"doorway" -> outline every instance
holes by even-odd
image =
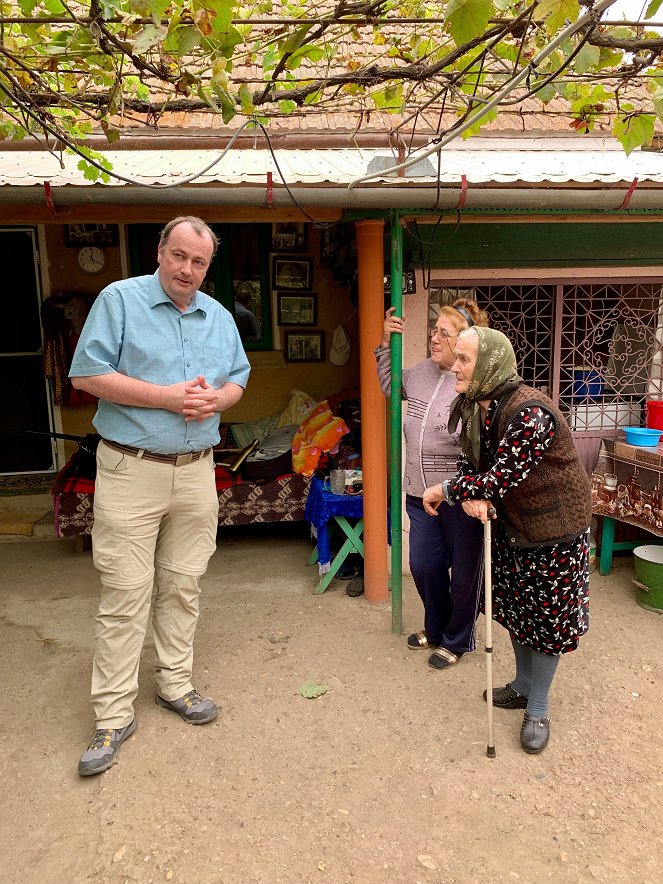
[[[26,434],[24,430],[50,431],[52,427],[49,391],[43,369],[40,312],[40,292],[36,232],[35,228],[0,228],[0,253],[12,259],[4,261],[4,271],[6,299],[3,321],[0,325],[0,453],[0,475],[55,471],[55,452],[53,442],[49,437]]]

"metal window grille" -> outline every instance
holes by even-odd
[[[452,303],[459,297],[472,298],[490,314],[491,325],[509,336],[516,353],[519,371],[525,382],[548,393],[568,417],[572,429],[577,433],[599,436],[617,432],[620,427],[644,424],[646,399],[663,399],[663,321],[662,286],[654,283],[584,282],[579,284],[545,284],[458,286],[441,285],[431,288],[429,300],[429,328],[434,326],[439,306]]]

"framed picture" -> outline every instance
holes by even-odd
[[[285,333],[284,340],[285,357],[288,362],[309,362],[324,361],[325,356],[324,341],[324,331],[320,330],[314,331],[294,331]]]
[[[308,291],[311,287],[311,267],[312,263],[310,258],[292,258],[275,255],[272,259],[272,288],[293,291]]]
[[[118,225],[112,224],[81,223],[77,224],[69,224],[65,225],[65,244],[69,247],[79,247],[92,244],[96,245],[113,246],[118,245],[119,239],[119,230]]]
[[[403,272],[402,281],[402,294],[412,294],[416,292],[415,275],[415,270],[407,270]],[[384,278],[384,290],[385,294],[391,294],[391,275],[387,274]]]
[[[301,222],[272,222],[271,243],[271,248],[275,251],[281,251],[302,252],[306,250],[306,228],[305,223]]]
[[[316,325],[317,296],[312,293],[293,294],[285,293],[278,293],[278,324],[282,326],[295,325]]]

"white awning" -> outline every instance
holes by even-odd
[[[274,156],[265,149],[232,149],[222,156],[222,150],[121,150],[104,152],[114,171],[126,181],[112,177],[108,183],[90,181],[78,167],[81,158],[66,154],[60,159],[42,151],[0,150],[0,202],[29,202],[47,181],[58,202],[72,203],[107,202],[159,204],[194,202],[255,206],[257,198],[263,203],[270,174],[276,206],[290,204],[283,178],[303,203],[347,207],[382,207],[443,208],[457,204],[461,193],[465,193],[464,205],[469,208],[505,207],[618,208],[637,177],[629,208],[663,208],[663,153],[636,150],[628,157],[613,139],[579,138],[539,138],[525,137],[475,138],[442,149],[438,184],[436,155],[406,171],[407,178],[388,173],[388,167],[399,161],[385,149],[368,148],[276,150]],[[375,169],[385,169],[381,177],[348,191],[347,183]]]

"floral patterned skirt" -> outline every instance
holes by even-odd
[[[589,530],[571,541],[543,547],[519,548],[508,546],[504,523],[493,523],[494,531],[492,550],[493,618],[507,629],[516,641],[538,652],[553,655],[563,654],[577,649],[580,637],[589,629]]]

